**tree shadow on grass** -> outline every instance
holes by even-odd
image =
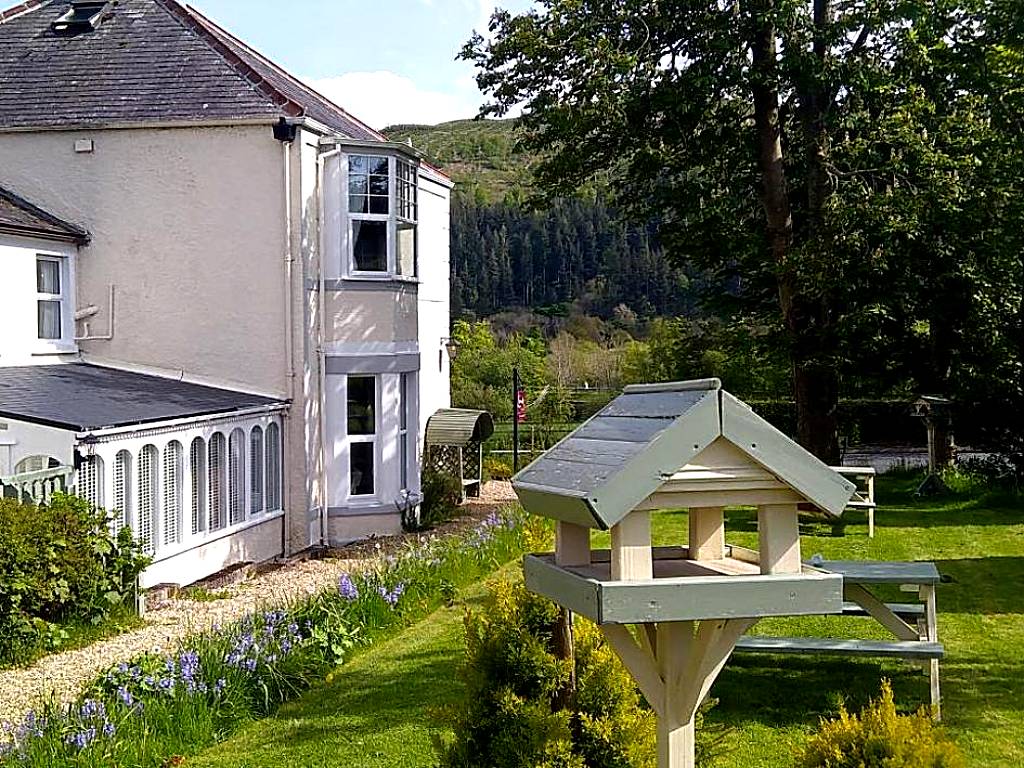
[[[742,654],[731,658],[712,690],[712,696],[720,701],[711,718],[734,725],[754,721],[770,727],[795,724],[816,725],[821,717],[831,717],[837,712],[840,701],[845,701],[849,709],[856,710],[878,695],[882,678],[891,679],[898,705],[912,709],[928,702],[928,679],[918,670],[910,667],[859,659],[799,658]]]
[[[936,565],[945,582],[938,590],[937,606],[940,613],[1006,614],[1024,614],[1024,557],[995,556],[990,557],[935,561]]]

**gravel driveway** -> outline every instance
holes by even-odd
[[[51,695],[63,702],[74,699],[82,687],[111,666],[148,651],[162,652],[172,649],[184,637],[239,618],[257,609],[284,604],[295,598],[337,585],[341,573],[364,567],[377,555],[401,545],[408,537],[391,537],[360,543],[331,552],[326,558],[288,561],[279,567],[223,589],[227,593],[224,598],[205,601],[171,598],[146,614],[144,627],[79,649],[45,657],[31,667],[0,672],[0,721],[20,721],[28,710]],[[510,483],[486,483],[480,499],[472,499],[464,506],[465,516],[439,529],[440,533],[456,530],[480,519],[516,499]]]

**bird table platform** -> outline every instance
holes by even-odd
[[[526,511],[557,520],[555,553],[528,555],[523,562],[527,587],[596,622],[635,680],[659,719],[659,768],[694,767],[694,714],[741,637],[758,619],[768,616],[839,613],[843,610],[843,577],[801,563],[798,505],[810,503],[828,515],[840,516],[856,488],[720,388],[718,379],[633,386],[514,478],[514,486]],[[724,507],[749,504],[758,508],[759,552],[725,544]],[[674,547],[652,547],[650,511],[663,508],[688,508],[689,540]],[[593,529],[611,530],[611,550],[591,551],[589,535]]]

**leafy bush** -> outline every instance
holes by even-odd
[[[145,654],[109,670],[89,687],[83,697],[66,708],[49,703],[0,735],[0,766],[24,768],[134,766],[177,765],[182,755],[191,755],[225,737],[244,722],[273,712],[281,703],[297,696],[343,661],[355,646],[369,644],[424,616],[452,597],[452,592],[527,551],[538,548],[550,530],[514,508],[501,515],[493,515],[471,530],[447,537],[421,537],[396,554],[380,560],[377,566],[342,578],[338,589],[327,590],[287,607],[258,612],[238,622],[187,639],[170,655]]]
[[[896,712],[891,685],[888,681],[883,681],[880,697],[867,705],[859,715],[851,715],[841,706],[838,719],[823,722],[804,750],[800,764],[804,768],[958,768],[964,764],[960,751],[935,725],[923,709],[912,715],[900,715]]]
[[[421,488],[423,497],[420,510],[420,529],[430,528],[453,519],[462,500],[462,486],[458,478],[424,461]]]
[[[467,654],[462,673],[467,686],[464,700],[440,712],[454,731],[454,737],[436,742],[442,768],[472,768],[483,765],[494,768],[654,768],[656,756],[656,717],[641,697],[633,681],[593,624],[578,617],[574,623],[576,689],[568,708],[560,708],[558,703],[573,671],[568,662],[555,657],[554,630],[560,614],[557,605],[528,591],[521,584],[499,583],[484,610],[465,617]],[[698,764],[708,764],[714,744],[700,729],[698,715]]]
[[[489,456],[484,459],[484,468],[485,476],[494,480],[507,480],[512,477],[513,471],[511,464],[508,462],[495,456]]]
[[[97,624],[129,602],[134,593],[136,578],[148,562],[125,529],[117,537],[111,534],[105,513],[94,509],[85,501],[72,496],[58,494],[46,505],[23,504],[11,499],[0,499],[0,663],[9,664],[27,660],[42,648],[57,646],[66,636],[60,625],[72,623]]]

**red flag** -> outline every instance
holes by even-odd
[[[524,389],[518,389],[516,393],[516,422],[521,423],[525,422],[527,417],[527,407],[526,394]]]

